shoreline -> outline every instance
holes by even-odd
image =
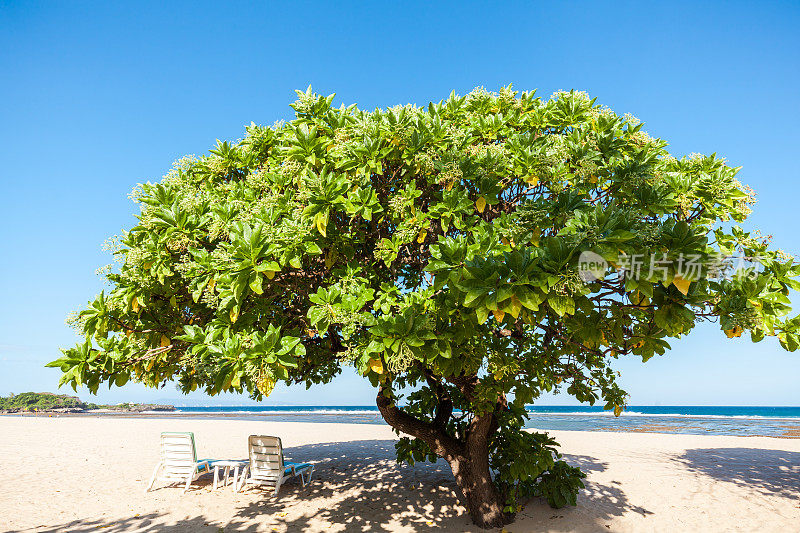
[[[179,419],[256,421],[284,423],[339,424],[387,426],[378,413],[346,412],[337,413],[296,411],[277,412],[273,411],[182,411],[177,407],[174,411],[133,411],[93,410],[78,412],[30,412],[0,413],[0,419],[7,417],[34,418],[95,418],[122,419],[155,419],[172,420]],[[624,427],[603,426],[600,421],[597,426],[587,429],[565,429],[545,427],[539,427],[534,423],[529,424],[526,429],[549,432],[558,431],[599,433],[613,433],[714,436],[749,437],[785,439],[800,439],[800,421],[794,424],[786,423],[790,420],[757,418],[751,419],[734,418],[741,426],[751,420],[759,424],[774,421],[778,422],[770,426],[773,431],[760,433],[756,431],[746,434],[714,432],[693,424],[693,420],[698,421],[706,421],[708,417],[676,416],[680,423],[671,426],[656,422]],[[559,413],[537,414],[542,417],[587,416],[591,415],[566,415]],[[665,415],[660,416],[664,418],[670,418]]]

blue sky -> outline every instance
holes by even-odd
[[[786,251],[800,253],[796,230],[800,97],[800,3],[709,3],[586,2],[393,4],[384,6],[343,2],[236,3],[0,2],[0,392],[55,391],[59,371],[42,367],[76,338],[63,319],[103,288],[94,271],[111,260],[101,249],[102,241],[132,224],[134,207],[126,195],[137,182],[160,179],[178,156],[205,153],[217,139],[238,139],[249,121],[267,124],[290,115],[294,90],[312,84],[317,93],[337,93],[337,102],[358,103],[361,108],[438,101],[454,90],[462,94],[481,84],[492,90],[512,82],[518,90],[538,88],[540,95],[571,88],[586,90],[617,112],[637,115],[651,134],[667,139],[674,155],[715,152],[744,167],[739,178],[758,192],[759,202],[747,227],[758,227]],[[644,364],[633,358],[617,364],[633,404],[800,405],[800,353],[788,354],[771,341],[754,345],[745,339],[729,340],[713,326],[697,328],[691,337],[674,344],[673,352]],[[304,387],[276,389],[271,402],[302,404],[373,404],[374,392],[366,382],[349,372],[330,385],[306,391]],[[150,390],[134,385],[99,393],[102,401],[179,399],[174,389]],[[541,403],[572,404],[568,397],[547,398]],[[245,397],[224,397],[212,402],[245,403]],[[208,402],[201,395],[175,401]]]

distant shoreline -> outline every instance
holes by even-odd
[[[97,404],[83,401],[76,396],[43,392],[25,392],[18,394],[12,394],[7,397],[0,397],[0,414],[32,413],[55,414],[63,414],[93,412],[106,412],[110,413],[121,412],[135,413],[140,412],[166,412],[175,411],[175,407],[170,405],[143,403],[123,403],[112,405]]]
[[[113,408],[90,409],[72,408],[37,409],[33,410],[15,409],[8,409],[0,410],[0,415],[44,415],[95,414],[99,415],[104,414],[150,414],[173,413],[179,411],[173,406],[143,406],[143,407],[113,409]]]

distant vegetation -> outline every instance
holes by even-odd
[[[29,392],[7,397],[0,397],[0,409],[9,410],[35,411],[40,410],[47,410],[59,408],[77,408],[84,409],[97,408],[93,403],[91,407],[77,397],[65,395],[61,395],[46,393],[40,393]]]
[[[145,404],[126,403],[115,405],[103,405],[84,402],[75,396],[44,393],[27,392],[6,397],[0,397],[0,411],[23,412],[49,411],[66,409],[75,410],[88,410],[105,409],[121,411],[174,410],[172,406]]]

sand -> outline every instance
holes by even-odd
[[[71,531],[75,532],[180,531],[239,532],[282,531],[365,531],[390,532],[437,531],[482,531],[472,525],[459,503],[447,464],[399,465],[393,459],[394,434],[388,427],[376,425],[294,423],[230,420],[98,417],[33,417],[1,416],[0,421],[0,531]],[[538,500],[529,501],[507,532],[564,531],[800,531],[800,440],[759,437],[731,437],[601,432],[550,432],[560,441],[566,459],[588,472],[587,489],[580,494],[578,506],[555,510]],[[180,488],[157,485],[156,490],[145,494],[145,487],[157,458],[160,431],[194,431],[200,457],[245,458],[248,434],[269,434],[282,436],[288,460],[315,462],[315,479],[305,488],[293,481],[282,487],[279,498],[254,487],[237,495],[228,487],[212,491],[210,475],[202,478],[184,495]]]

